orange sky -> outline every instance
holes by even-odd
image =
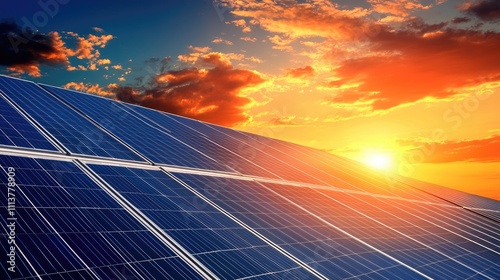
[[[189,37],[178,33],[175,38],[154,34],[149,42],[133,48],[135,55],[146,53],[142,49],[157,47],[155,55],[138,67],[133,57],[125,59],[113,56],[131,51],[118,48],[139,41],[127,32],[117,35],[108,33],[110,22],[95,23],[90,34],[72,32],[67,22],[60,23],[67,31],[54,30],[39,34],[50,46],[41,50],[30,44],[19,45],[31,56],[16,61],[15,57],[0,60],[10,75],[27,75],[53,85],[51,77],[70,77],[61,85],[247,131],[310,146],[364,162],[375,154],[383,154],[392,157],[391,172],[500,200],[500,72],[500,6],[496,0],[377,0],[355,1],[303,0],[223,0],[211,2],[207,11],[195,11],[197,15],[211,23],[189,25],[196,18],[185,16],[181,6],[170,7],[168,19],[181,15],[168,30],[169,34],[190,25]],[[12,24],[1,28],[15,33],[22,29]],[[46,74],[59,68],[64,74]],[[69,14],[71,3],[64,7]],[[153,27],[162,26],[154,22]]]

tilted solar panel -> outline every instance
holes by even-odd
[[[390,213],[373,212],[368,206],[366,210],[361,207],[368,205],[362,200],[345,193],[328,190],[317,191],[309,188],[292,187],[280,185],[264,183],[265,186],[293,202],[334,227],[338,227],[373,246],[422,273],[433,278],[446,278],[450,277],[462,279],[470,277],[488,278],[498,274],[499,264],[490,258],[487,271],[483,271],[481,266],[476,266],[472,263],[468,263],[461,258],[452,257],[443,251],[428,244],[421,239],[426,237],[417,233],[411,233],[411,229],[417,229],[416,225],[409,226],[404,222]],[[471,256],[481,256],[484,248],[480,247],[480,251],[473,252]],[[498,253],[485,253],[485,256],[499,256]],[[454,238],[446,241],[453,244]]]
[[[0,95],[0,145],[20,147],[45,150],[58,151],[49,141],[49,140],[42,135],[32,124],[17,111]]]
[[[182,139],[187,144],[203,152],[212,158],[227,165],[233,169],[243,174],[271,178],[278,178],[276,175],[260,166],[256,165],[253,161],[228,149],[217,142],[211,140],[205,135],[195,130],[187,127],[176,121],[164,113],[150,109],[132,105],[124,104],[124,106],[128,108],[136,115],[142,116],[143,120],[147,120],[152,124],[166,131],[178,139]]]
[[[292,272],[302,278],[310,278],[314,276],[309,272],[252,233],[160,170],[146,170],[98,165],[90,165],[90,168],[126,199],[135,206],[191,254],[218,276],[225,279],[243,278],[262,275],[274,276],[272,278],[279,278]]]
[[[386,277],[393,278],[397,276],[408,279],[425,278],[416,272],[344,233],[328,225],[268,190],[257,182],[186,174],[174,173],[174,175],[241,220],[278,245],[306,263],[330,279],[335,279],[356,277]]]
[[[0,279],[14,278],[21,279],[34,277],[62,279],[90,279],[94,278],[107,279],[130,277],[137,279],[181,278],[186,279],[202,279],[199,275],[112,198],[71,162],[40,160],[18,157],[0,156],[0,164],[2,177],[10,172],[14,174],[17,185],[15,193],[16,203],[13,217],[17,218],[15,226],[15,240],[17,256],[16,266],[20,268],[13,273],[7,270],[7,266],[2,264]],[[6,236],[8,220],[6,215],[2,215],[2,241],[7,240]],[[2,252],[7,252],[7,242],[1,242]],[[6,200],[6,192],[2,192],[2,205]]]
[[[72,154],[78,154],[107,157],[129,160],[142,161],[142,158],[102,130],[100,129],[73,110],[58,100],[34,83],[0,75],[0,90],[10,99],[19,106],[31,117],[47,131]]]
[[[181,141],[171,137],[167,130],[161,130],[156,125],[152,124],[123,108],[124,105],[109,99],[99,97],[92,95],[79,93],[69,90],[44,85],[42,86],[91,118],[104,128],[121,139],[123,141],[134,147],[140,153],[152,161],[157,163],[221,171],[233,171],[223,164],[207,156],[203,152],[194,149],[188,146]]]

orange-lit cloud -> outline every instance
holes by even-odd
[[[500,53],[498,49],[500,42],[500,33],[471,30],[445,28],[445,23],[432,25],[428,25],[419,20],[407,21],[407,28],[397,31],[385,29],[370,38],[372,44],[370,48],[373,55],[343,61],[336,71],[337,81],[330,83],[334,87],[350,84],[360,84],[349,91],[344,91],[333,96],[332,101],[350,103],[360,100],[365,101],[373,101],[373,109],[388,109],[402,104],[416,101],[428,97],[444,98],[459,93],[462,87],[477,85],[487,82],[500,81],[500,64],[495,62],[500,60]]]
[[[3,22],[0,26],[0,65],[7,66],[7,70],[18,74],[26,73],[31,76],[37,77],[42,76],[40,66],[44,65],[53,66],[64,66],[68,71],[83,70],[98,70],[97,65],[105,65],[110,63],[110,59],[101,59],[100,56],[99,48],[104,48],[113,37],[112,35],[107,35],[103,34],[98,36],[91,34],[84,38],[73,32],[65,32],[64,34],[76,40],[76,48],[72,49],[68,48],[59,32],[52,32],[45,34],[39,32],[25,31],[15,23]],[[70,57],[89,60],[87,67],[81,65],[75,66],[71,65]]]
[[[256,42],[257,40],[257,38],[253,37],[242,37],[240,38],[242,41],[251,42]]]
[[[411,145],[426,150],[428,155],[424,158],[424,162],[431,163],[445,163],[462,161],[475,162],[500,162],[500,135],[490,137],[481,139],[457,141],[435,142],[426,142],[407,140],[399,141],[401,145]]]
[[[213,41],[212,39],[212,43],[219,44],[233,45],[233,42],[232,42],[228,40],[223,39],[219,37],[216,37]]]
[[[90,59],[88,60],[97,59],[101,56],[98,48],[104,48],[115,36],[108,34],[96,35],[90,34],[86,37],[79,36],[79,35],[73,32],[68,32],[68,34],[76,38],[77,42],[77,46],[72,55],[77,57],[79,59]]]
[[[263,83],[264,79],[258,74],[249,70],[235,69],[228,58],[223,53],[208,53],[197,57],[193,63],[200,66],[186,68],[178,70],[169,70],[154,77],[154,85],[144,90],[137,89],[130,87],[121,87],[115,90],[117,99],[128,102],[205,121],[222,125],[231,126],[247,121],[249,117],[242,108],[251,103],[251,99],[240,95],[242,89]]]
[[[298,38],[319,37],[341,39],[349,39],[363,37],[368,32],[372,25],[360,18],[370,13],[367,9],[357,8],[347,10],[343,9],[339,9],[337,5],[325,0],[320,0],[303,3],[296,1],[281,1],[277,2],[248,0],[234,0],[228,2],[232,9],[231,13],[237,16],[245,18],[250,18],[253,23],[257,24],[263,29],[272,33],[281,34],[283,38],[287,38],[293,40]],[[243,25],[244,21],[232,22],[239,26]]]
[[[294,68],[290,69],[287,71],[287,75],[296,78],[310,76],[314,75],[314,68],[310,66],[306,66],[302,68]]]
[[[110,59],[99,59],[98,61],[97,59],[97,64],[100,65],[107,65],[111,63]]]
[[[425,5],[421,4],[419,0],[397,0],[395,1],[391,0],[367,0],[371,4],[374,11],[383,14],[388,14],[397,16],[402,17],[407,17],[411,11],[418,10],[425,10],[431,8],[431,5]]]
[[[63,87],[67,89],[72,89],[77,91],[81,91],[89,93],[96,94],[102,96],[114,96],[114,92],[110,91],[117,88],[117,84],[110,84],[105,88],[101,87],[99,84],[93,84],[89,83],[85,84],[81,82],[70,82],[66,84]]]

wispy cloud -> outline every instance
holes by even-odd
[[[287,75],[295,78],[311,76],[314,75],[314,68],[308,65],[309,66],[307,66],[300,68],[296,68],[288,69],[287,74]]]
[[[425,147],[426,150],[430,151],[429,156],[425,158],[425,162],[430,163],[444,163],[461,161],[478,162],[500,162],[500,137],[499,135],[480,139],[457,141],[435,142],[428,142],[412,140],[403,140],[398,142],[402,145],[407,145],[420,148]]]

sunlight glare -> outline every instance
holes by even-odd
[[[386,171],[392,168],[393,164],[393,159],[391,155],[382,153],[374,153],[372,154],[371,154],[365,158],[364,163],[372,167],[382,170],[386,170]]]

